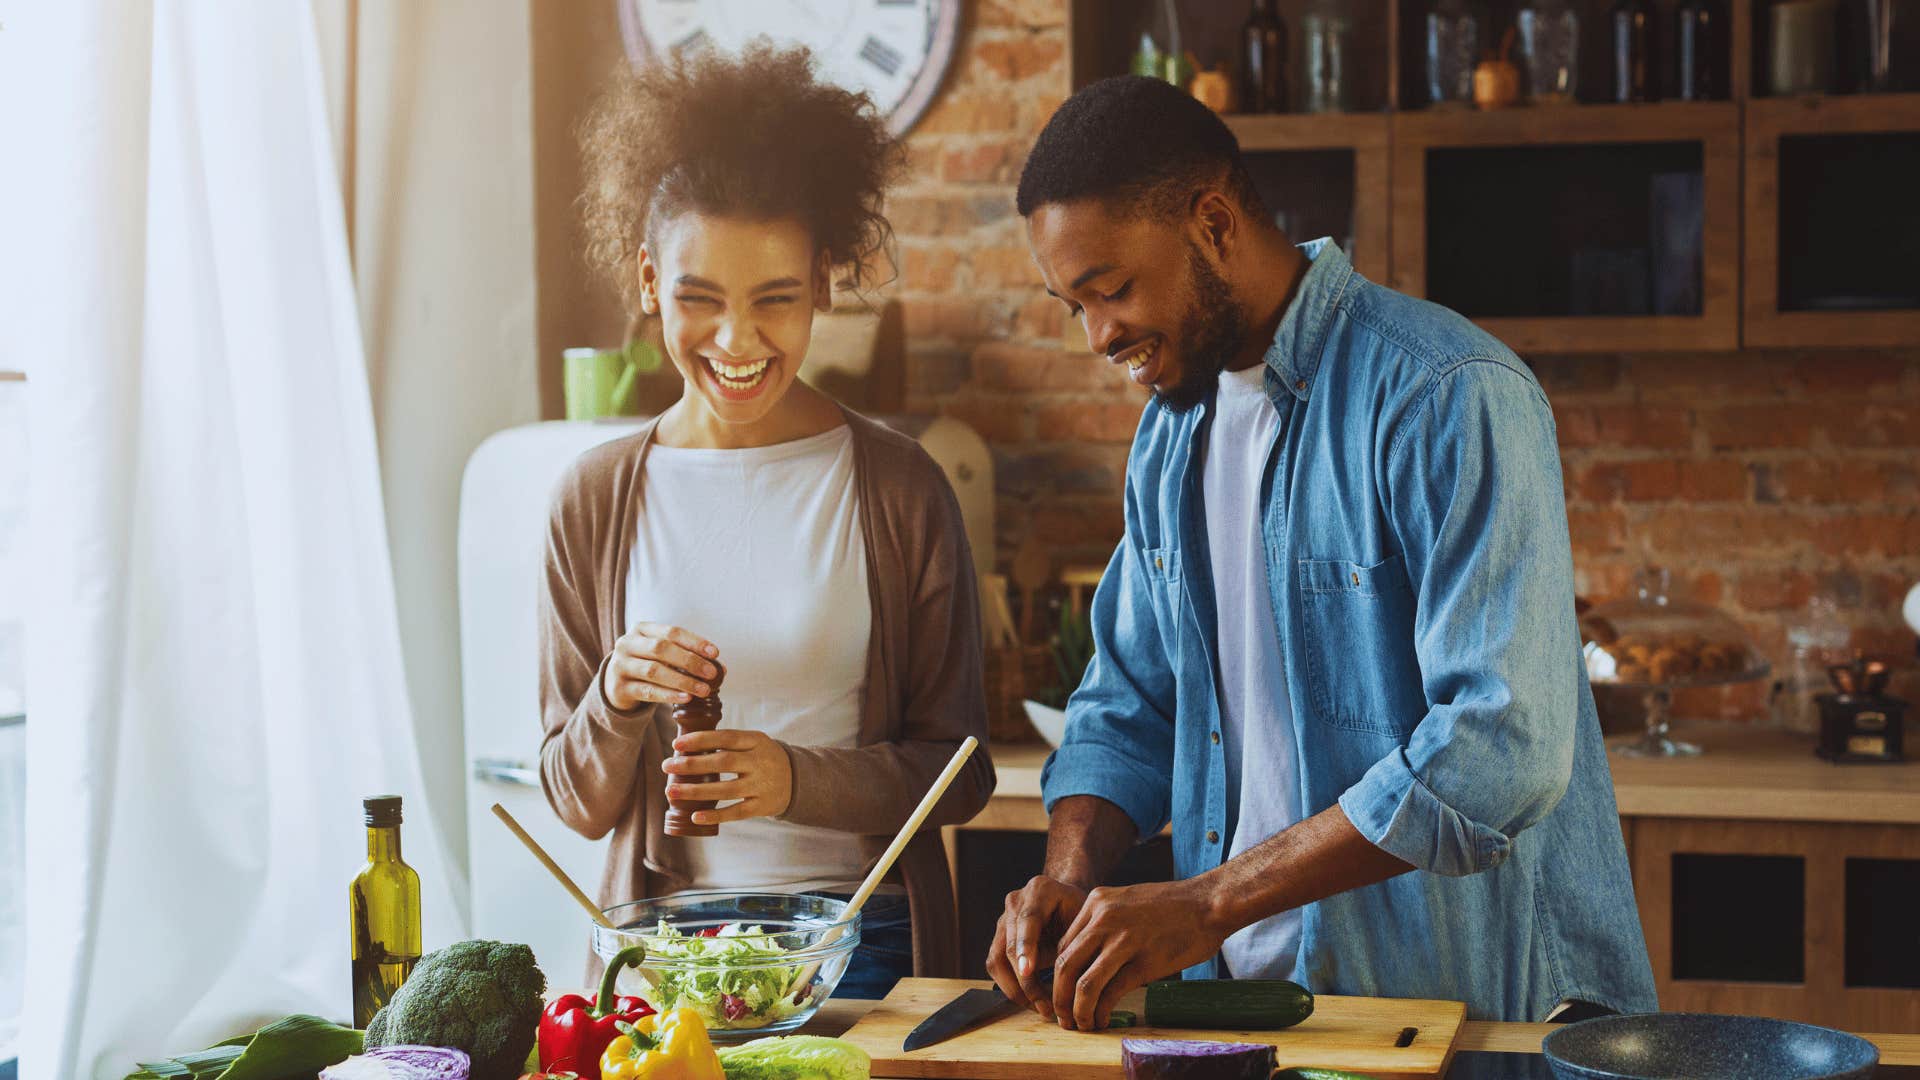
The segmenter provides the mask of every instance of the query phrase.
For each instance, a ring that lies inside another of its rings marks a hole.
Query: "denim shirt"
[[[1293,978],[1317,993],[1464,1000],[1471,1018],[1540,1021],[1560,1000],[1579,999],[1630,1012],[1657,1007],[1607,760],[1577,637],[1569,537],[1554,423],[1542,389],[1512,351],[1453,312],[1367,282],[1330,240],[1302,245],[1312,262],[1265,355],[1265,387],[1283,422],[1260,487],[1265,563],[1292,710],[1302,819],[1338,803],[1364,837],[1417,870],[1306,906]],[[1125,532],[1092,601],[1095,655],[1069,705],[1065,740],[1042,774],[1047,809],[1070,795],[1093,794],[1120,806],[1146,838],[1171,823],[1176,874],[1188,878],[1220,865],[1232,835],[1216,684],[1215,611],[1199,476],[1212,399],[1183,414],[1149,403],[1130,452],[1125,491]],[[1186,977],[1215,977],[1216,959],[1186,970]]]

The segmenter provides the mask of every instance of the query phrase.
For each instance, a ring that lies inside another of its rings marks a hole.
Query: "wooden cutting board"
[[[1463,1003],[1450,1001],[1317,996],[1313,1016],[1294,1028],[1269,1032],[1207,1031],[1141,1028],[1092,1032],[1068,1032],[1028,1011],[1007,1016],[938,1044],[908,1054],[900,1049],[905,1036],[919,1023],[967,989],[992,986],[987,982],[908,978],[843,1036],[872,1056],[874,1077],[973,1080],[1118,1080],[1124,1076],[1120,1041],[1126,1036],[1266,1043],[1277,1047],[1280,1067],[1309,1066],[1356,1071],[1381,1079],[1438,1077],[1449,1064],[1465,1010]],[[1135,992],[1119,1006],[1140,1012],[1142,992]],[[1398,1046],[1409,1027],[1415,1032],[1406,1046]]]

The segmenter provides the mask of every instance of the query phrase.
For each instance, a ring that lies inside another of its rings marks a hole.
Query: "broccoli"
[[[528,945],[470,939],[423,956],[394,997],[367,1024],[365,1046],[425,1045],[460,1049],[471,1055],[471,1080],[512,1080],[519,1076],[536,1037],[546,982]]]

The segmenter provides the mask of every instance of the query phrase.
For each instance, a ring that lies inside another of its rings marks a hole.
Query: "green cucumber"
[[[1191,980],[1171,979],[1150,983],[1145,990],[1144,1023],[1151,1027],[1254,1031],[1284,1029],[1298,1024],[1310,1017],[1315,1003],[1311,991],[1287,980]]]

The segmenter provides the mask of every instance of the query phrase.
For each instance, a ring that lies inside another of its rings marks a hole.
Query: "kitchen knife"
[[[997,988],[969,989],[936,1011],[912,1030],[902,1043],[903,1051],[910,1052],[947,1040],[991,1019],[1017,1011],[1019,1007],[1012,1002]]]

